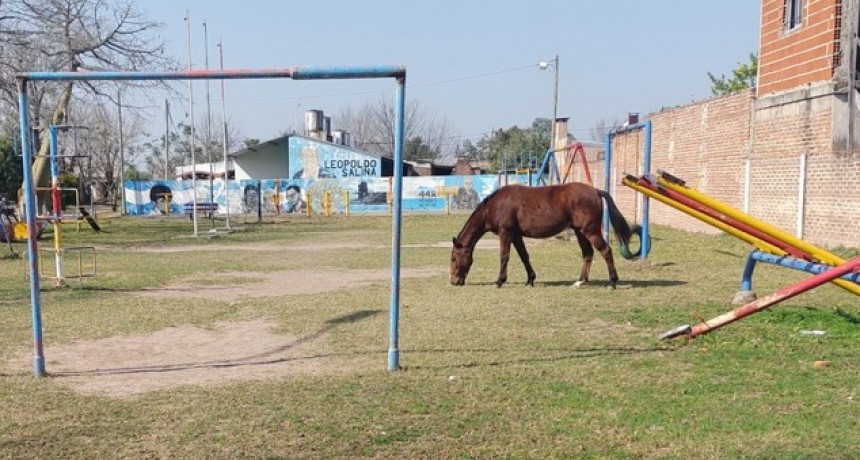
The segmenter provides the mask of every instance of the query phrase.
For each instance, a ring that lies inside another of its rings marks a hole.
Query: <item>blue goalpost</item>
[[[404,123],[406,66],[360,66],[356,67],[300,67],[256,70],[252,69],[198,70],[141,72],[122,71],[78,72],[25,72],[16,75],[18,92],[21,143],[24,181],[25,216],[28,232],[28,250],[31,311],[34,343],[34,374],[38,377],[44,376],[46,372],[43,342],[39,279],[35,190],[32,175],[32,151],[28,148],[30,140],[27,87],[29,81],[96,81],[186,80],[265,79],[286,78],[296,80],[317,80],[395,78],[396,84],[395,100],[394,153],[394,181],[393,186],[391,280],[388,371],[399,370],[399,318],[401,223],[402,211],[402,167]]]

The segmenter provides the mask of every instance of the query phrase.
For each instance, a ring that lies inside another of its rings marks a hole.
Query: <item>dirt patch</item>
[[[194,280],[187,280],[166,286],[149,288],[138,291],[136,295],[158,298],[178,297],[183,298],[198,298],[231,302],[249,298],[271,297],[285,295],[310,294],[327,292],[345,288],[368,285],[374,282],[391,280],[391,269],[378,269],[376,270],[347,270],[335,272],[306,271],[296,270],[262,273],[228,272],[211,275],[206,281],[206,285],[195,284]],[[448,273],[443,269],[405,269],[400,272],[402,278],[435,276]],[[237,284],[237,278],[247,282]],[[222,284],[219,279],[225,280]]]
[[[130,247],[124,250],[131,252],[146,253],[181,253],[217,250],[222,251],[265,252],[274,252],[279,253],[288,249],[291,251],[314,251],[348,249],[358,249],[371,247],[371,245],[364,243],[349,242],[337,243],[310,243],[293,242],[284,244],[262,243],[254,243],[219,245],[210,245],[198,244],[178,246],[158,245],[154,245]],[[111,248],[103,248],[108,251]]]
[[[272,325],[264,320],[255,320],[246,322],[218,324],[214,331],[190,326],[173,327],[150,334],[110,338],[64,346],[46,346],[45,354],[48,359],[46,366],[51,376],[83,393],[127,397],[153,391],[188,385],[220,385],[239,380],[256,380],[340,372],[344,371],[344,364],[325,354],[324,334],[302,338],[273,334],[270,329]],[[23,356],[14,359],[13,366],[18,367],[28,360]]]

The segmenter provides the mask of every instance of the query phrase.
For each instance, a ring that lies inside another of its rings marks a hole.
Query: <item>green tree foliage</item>
[[[130,180],[148,180],[152,178],[152,176],[146,172],[141,170],[135,165],[131,164],[126,167],[125,172],[125,179]]]
[[[465,158],[471,161],[478,161],[483,160],[479,151],[476,145],[470,140],[466,139],[459,145],[455,149],[455,158]]]
[[[534,120],[530,128],[521,128],[516,126],[506,129],[501,129],[484,136],[475,144],[476,157],[490,162],[490,168],[495,171],[502,170],[506,163],[508,168],[525,167],[531,158],[532,166],[541,161],[550,144],[550,120],[545,118],[539,118]]]
[[[22,186],[23,181],[22,160],[16,155],[12,139],[4,137],[0,137],[0,195],[5,199],[15,201],[18,188]]]
[[[729,79],[723,74],[718,78],[709,72],[707,74],[712,83],[711,92],[717,96],[734,93],[749,88],[755,87],[758,69],[758,58],[756,54],[750,53],[748,63],[742,64],[732,71],[732,75]]]
[[[413,161],[425,160],[430,161],[439,156],[439,152],[424,142],[421,136],[415,136],[405,141],[403,156],[404,160]]]

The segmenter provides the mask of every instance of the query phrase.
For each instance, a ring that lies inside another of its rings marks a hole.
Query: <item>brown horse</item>
[[[606,200],[612,226],[620,242],[620,251],[623,257],[631,259],[638,255],[629,253],[628,245],[631,237],[638,226],[630,227],[608,193],[582,183],[567,184],[538,187],[511,185],[502,187],[484,199],[473,212],[458,235],[454,237],[451,258],[450,283],[463,286],[473,261],[473,252],[476,244],[485,233],[492,232],[500,237],[500,272],[496,283],[499,288],[506,282],[510,248],[513,244],[527,271],[527,285],[533,286],[536,275],[530,263],[523,237],[538,238],[549,238],[569,228],[573,229],[582,252],[583,264],[579,280],[573,285],[578,287],[587,282],[595,249],[600,252],[606,262],[610,278],[610,287],[615,288],[618,278],[611,250],[601,234],[603,207],[602,199]]]

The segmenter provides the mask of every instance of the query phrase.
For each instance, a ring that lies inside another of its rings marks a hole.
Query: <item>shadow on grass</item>
[[[715,249],[712,252],[738,259],[747,257],[745,256],[747,255],[738,255],[738,254],[722,250]]]
[[[362,310],[327,320],[324,327],[314,332],[299,338],[287,345],[281,346],[268,351],[239,358],[198,362],[114,368],[59,372],[48,373],[53,377],[69,377],[107,375],[136,374],[167,372],[195,369],[206,369],[229,368],[247,366],[264,366],[289,362],[365,354],[373,354],[369,352],[361,353],[337,353],[287,357],[272,357],[314,340],[325,334],[339,325],[350,324],[384,313],[384,310]]]
[[[860,324],[860,316],[851,313],[846,311],[841,308],[836,308],[836,315],[841,317],[851,324],[856,325]]]
[[[684,281],[672,280],[620,280],[617,284],[618,289],[631,288],[658,287],[680,286],[688,283]],[[576,280],[565,280],[563,281],[535,281],[535,286],[558,287],[571,287],[575,284]],[[592,280],[581,286],[581,289],[608,288],[609,282],[602,280]],[[467,285],[480,286],[496,286],[496,282],[476,282],[472,283],[467,283]],[[524,283],[518,282],[508,282],[502,287],[509,286],[520,286]]]
[[[507,359],[492,359],[485,362],[479,362],[475,359],[469,359],[469,362],[432,365],[419,365],[409,366],[408,369],[418,370],[425,369],[473,368],[503,366],[508,365],[566,361],[580,359],[605,356],[634,355],[676,351],[676,347],[656,346],[650,347],[609,347],[601,348],[595,347],[572,349],[540,349],[534,351],[542,356]],[[407,353],[427,353],[432,354],[449,353],[458,355],[487,353],[500,354],[502,350],[484,349],[436,349],[422,350],[403,350]],[[549,354],[553,356],[544,356]]]

